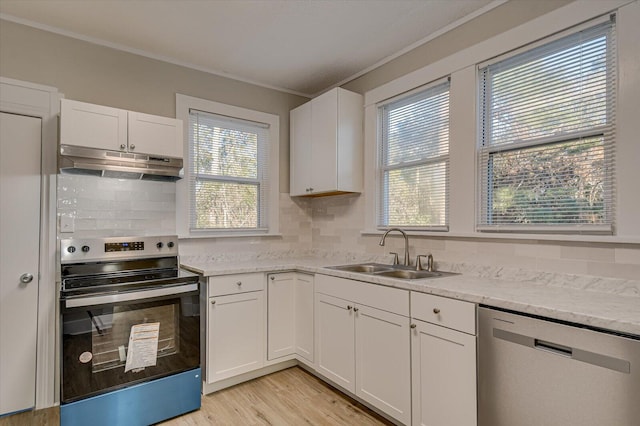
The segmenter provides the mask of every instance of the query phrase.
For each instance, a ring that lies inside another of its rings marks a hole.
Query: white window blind
[[[448,230],[448,188],[449,154],[449,83],[448,79],[426,89],[379,106],[380,121],[379,188],[378,227],[383,228],[395,226],[428,230]]]
[[[479,211],[477,226],[479,231],[611,233],[614,225],[615,95],[616,70],[614,22],[608,21],[480,68],[481,128],[481,145],[479,149]]]
[[[268,161],[268,125],[209,113],[191,109],[189,114],[190,165],[188,174],[191,205],[190,212],[190,230],[266,230],[267,225]]]

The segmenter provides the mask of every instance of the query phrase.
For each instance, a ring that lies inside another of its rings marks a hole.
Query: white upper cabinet
[[[292,196],[310,196],[329,195],[348,192],[361,192],[363,185],[363,96],[340,88],[335,88],[291,111],[290,117],[291,135],[291,173],[290,192]]]
[[[60,117],[60,144],[84,147],[113,150],[121,150],[127,148],[127,111],[110,107],[64,99],[62,99]]]
[[[311,185],[311,175],[310,171],[311,157],[311,101],[291,111],[290,114],[290,195],[294,196],[301,195],[309,195],[309,189]]]
[[[182,121],[171,118],[157,116],[71,100],[63,99],[61,103],[60,124],[60,144],[67,145],[144,154],[161,157],[182,158],[183,146]]]
[[[182,121],[176,119],[129,111],[128,114],[128,144],[129,150],[138,153],[145,153],[165,157],[182,158],[183,154],[183,140]]]

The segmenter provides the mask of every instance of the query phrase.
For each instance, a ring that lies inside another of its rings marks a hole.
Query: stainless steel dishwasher
[[[640,340],[634,337],[607,333],[480,306],[478,313],[479,317],[478,380],[478,426],[640,426]]]

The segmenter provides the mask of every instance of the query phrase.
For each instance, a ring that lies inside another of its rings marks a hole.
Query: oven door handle
[[[182,294],[197,291],[198,289],[198,283],[191,284],[158,288],[140,291],[125,292],[116,294],[102,295],[84,297],[72,298],[65,300],[65,307],[70,308],[92,306],[128,301],[145,299]]]

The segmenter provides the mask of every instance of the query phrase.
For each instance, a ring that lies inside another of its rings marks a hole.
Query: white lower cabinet
[[[373,285],[356,281],[321,275],[317,275],[315,280],[316,290],[316,325],[315,329],[316,347],[316,369],[321,375],[395,419],[409,425],[411,417],[410,345],[408,291]]]
[[[353,303],[345,300],[319,293],[315,296],[316,320],[315,336],[316,340],[316,363],[318,372],[350,392],[355,393],[355,330],[353,310]]]
[[[267,322],[268,327],[267,336],[267,356],[268,360],[273,360],[281,357],[293,355],[295,352],[295,330],[296,326],[295,313],[295,296],[296,274],[292,273],[285,273],[269,274],[267,284],[267,313],[268,317]]]
[[[284,357],[297,355],[303,358],[301,361],[313,362],[313,275],[293,272],[269,274],[267,282],[267,296],[268,300],[267,309],[268,314],[267,351],[267,357],[269,361]]]
[[[206,380],[208,384],[264,367],[265,357],[264,274],[245,274],[209,278],[207,303],[208,307],[207,317],[206,356]]]
[[[305,360],[309,363],[314,363],[314,275],[299,273],[296,274],[295,299],[294,305],[295,313],[295,351],[298,356],[300,361],[304,362]]]
[[[426,294],[411,292],[412,321],[411,327],[412,367],[412,417],[414,426],[475,426],[477,422],[476,383],[476,339],[475,304]]]
[[[476,369],[476,304],[438,296],[325,275],[312,275],[295,272],[282,272],[265,275],[260,273],[209,277],[207,291],[205,377],[208,384],[219,382],[224,386],[228,385],[225,380],[266,367],[262,371],[297,360],[306,364],[319,375],[402,424],[418,426],[477,426]]]
[[[410,348],[409,325],[410,318],[366,306],[356,305],[356,366],[356,395],[390,415],[406,424],[410,423]]]

